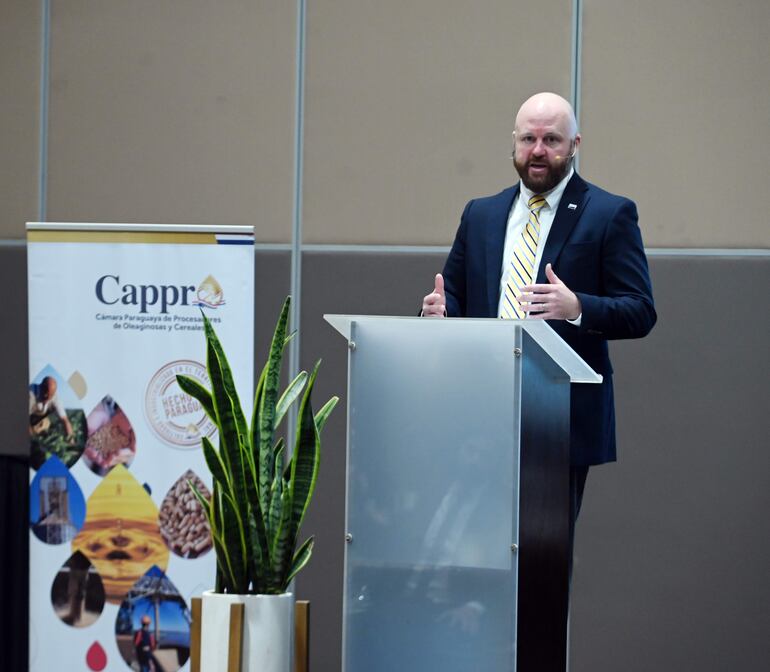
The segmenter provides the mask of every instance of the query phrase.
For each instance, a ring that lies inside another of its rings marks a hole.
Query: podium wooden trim
[[[309,632],[310,602],[306,600],[296,600],[295,605],[294,672],[309,672]],[[227,672],[242,672],[242,653],[244,610],[244,604],[231,604],[230,611],[228,653]],[[199,596],[191,599],[191,607],[190,668],[190,672],[201,672],[200,659],[201,642],[202,600]]]

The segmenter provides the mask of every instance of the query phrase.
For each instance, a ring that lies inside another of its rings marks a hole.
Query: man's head
[[[141,624],[143,628],[149,628],[151,621],[150,617],[148,615],[144,615],[141,619]]]
[[[539,93],[526,100],[516,116],[513,138],[513,157],[514,165],[525,186],[536,193],[545,193],[554,188],[568,173],[581,139],[573,110],[569,102],[557,94],[549,93]]]
[[[41,401],[47,401],[51,399],[55,396],[57,389],[56,379],[50,376],[45,376],[40,383],[39,393]]]

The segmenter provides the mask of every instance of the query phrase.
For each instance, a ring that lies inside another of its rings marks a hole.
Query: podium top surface
[[[517,327],[524,329],[569,377],[572,383],[602,383],[602,376],[596,373],[545,321],[532,319],[526,320],[505,320],[497,318],[459,318],[443,319],[412,317],[325,314],[324,319],[350,341],[352,323],[403,322],[405,329],[409,323],[429,324],[434,325],[436,329],[453,329],[452,325],[477,323],[489,329],[509,329],[512,336]]]

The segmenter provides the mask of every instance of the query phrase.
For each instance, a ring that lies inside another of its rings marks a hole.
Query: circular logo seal
[[[150,425],[158,437],[171,446],[185,448],[196,448],[200,446],[202,436],[211,437],[216,431],[216,427],[204,410],[199,401],[181,390],[176,379],[177,374],[186,375],[196,380],[205,387],[210,387],[210,382],[205,366],[193,360],[177,360],[168,363],[155,373],[148,385],[145,396],[145,412]]]

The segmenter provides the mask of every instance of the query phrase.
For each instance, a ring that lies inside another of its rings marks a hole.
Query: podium
[[[570,384],[601,383],[601,378],[542,320],[396,318],[391,317],[328,315],[324,318],[346,338],[349,346],[345,563],[343,615],[343,672],[473,672],[564,672],[567,658]]]

